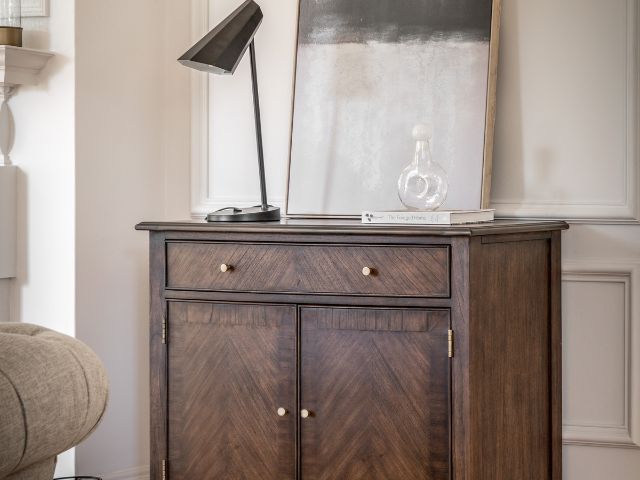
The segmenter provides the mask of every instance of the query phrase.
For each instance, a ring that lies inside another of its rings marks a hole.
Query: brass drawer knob
[[[288,412],[285,408],[279,407],[277,411],[278,416],[283,417],[287,415],[288,413]]]
[[[311,416],[311,412],[310,411],[306,409],[302,409],[301,412],[301,417],[305,419]]]
[[[362,270],[362,274],[365,276],[369,276],[373,275],[375,271],[373,268],[369,267],[364,267]]]
[[[227,272],[229,272],[234,268],[230,265],[222,263],[220,267],[220,271],[224,273]]]

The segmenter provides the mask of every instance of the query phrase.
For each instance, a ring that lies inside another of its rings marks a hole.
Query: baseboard
[[[149,466],[140,466],[132,468],[111,473],[102,475],[101,478],[104,480],[150,480],[150,471]]]

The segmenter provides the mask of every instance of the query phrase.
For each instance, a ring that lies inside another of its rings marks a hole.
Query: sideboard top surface
[[[567,223],[562,221],[512,220],[497,220],[493,222],[447,226],[384,225],[368,225],[356,220],[287,219],[283,219],[278,223],[274,222],[256,223],[209,223],[205,221],[155,222],[143,222],[135,226],[137,230],[143,230],[161,232],[245,233],[276,233],[323,234],[428,236],[473,236],[496,235],[563,230],[569,228]]]

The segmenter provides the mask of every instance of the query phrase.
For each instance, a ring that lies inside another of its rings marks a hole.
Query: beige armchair
[[[105,410],[108,392],[108,382],[104,368],[95,354],[85,345],[76,339],[33,325],[14,323],[0,323],[0,479],[21,480],[52,480],[54,473],[56,456],[78,444],[95,429]]]

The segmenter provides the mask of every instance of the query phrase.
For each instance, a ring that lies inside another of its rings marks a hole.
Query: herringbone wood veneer
[[[169,382],[168,386],[169,410],[169,463],[171,480],[285,480],[295,478],[295,413],[280,418],[276,412],[280,406],[293,413],[295,406],[295,375],[296,369],[295,306],[268,306],[201,303],[171,303],[169,307]]]
[[[167,276],[169,288],[238,291],[352,294],[368,294],[402,296],[445,297],[449,296],[449,247],[410,247],[265,245],[212,243],[168,243],[167,248]],[[233,266],[232,270],[224,273],[219,270],[222,263]],[[373,268],[373,274],[367,277],[362,274],[363,267]]]
[[[302,407],[311,411],[312,415],[301,422],[302,448],[302,479],[307,480],[449,480],[449,361],[447,347],[447,332],[449,328],[448,311],[335,308],[302,308],[301,312],[302,332],[302,393]]]

